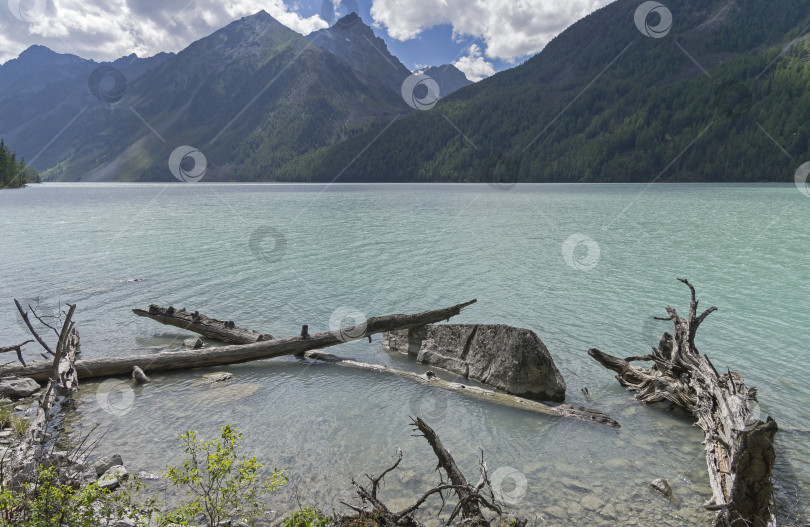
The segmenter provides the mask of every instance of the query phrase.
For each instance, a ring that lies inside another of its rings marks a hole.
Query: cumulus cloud
[[[472,44],[467,50],[467,54],[452,64],[463,72],[470,81],[475,82],[479,81],[486,77],[490,76],[496,73],[494,66],[483,57],[480,49],[477,44]]]
[[[235,19],[264,10],[283,24],[304,35],[328,25],[319,13],[306,17],[299,14],[297,0],[104,0],[0,0],[0,63],[12,58],[32,44],[43,44],[56,51],[99,60],[111,60],[130,53],[147,56],[163,51],[179,51],[192,42],[209,34]],[[403,40],[417,38],[425,30],[438,25],[449,24],[457,41],[470,36],[481,43],[480,55],[469,53],[460,61],[475,76],[485,75],[486,59],[511,61],[541,50],[552,38],[572,22],[612,0],[372,0],[371,14],[376,26],[385,29],[392,38]],[[356,4],[356,0],[331,0],[337,11]],[[13,15],[14,6],[22,6],[30,21],[20,20],[20,9]]]
[[[418,37],[423,31],[437,25],[450,24],[456,37],[471,36],[482,39],[485,45],[484,54],[490,58],[510,61],[541,50],[553,37],[576,20],[613,0],[442,0],[374,0],[370,13],[377,24],[386,29],[391,37],[400,40],[407,40]]]
[[[21,14],[18,9],[15,14],[6,4],[14,4],[17,0],[10,1],[0,0],[0,63],[15,57],[31,44],[42,44],[58,52],[69,53],[97,60],[112,60],[134,52],[140,56],[149,56],[164,51],[179,51],[192,42],[207,35],[234,20],[264,10],[283,24],[304,35],[328,25],[318,14],[304,18],[282,0],[247,0],[231,1],[209,0],[108,0],[104,2],[89,2],[85,0],[20,0],[23,5],[41,5],[45,10],[29,9]]]

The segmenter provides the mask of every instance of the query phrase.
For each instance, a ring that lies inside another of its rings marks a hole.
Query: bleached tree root
[[[674,334],[665,333],[650,355],[623,359],[606,354],[595,348],[588,350],[589,355],[605,367],[615,372],[621,385],[636,393],[635,398],[644,403],[668,401],[684,409],[692,415],[704,433],[704,445],[712,494],[712,498],[704,504],[704,509],[716,511],[715,527],[765,527],[773,522],[771,475],[775,460],[774,441],[777,425],[770,416],[764,422],[757,417],[757,389],[747,387],[739,373],[730,371],[720,374],[706,355],[701,355],[693,342],[699,325],[717,308],[712,307],[698,315],[694,288],[686,279],[678,279],[690,288],[691,299],[688,317],[682,317],[671,307],[665,308],[669,316],[661,320],[673,321]],[[633,365],[634,361],[653,361],[649,370]]]

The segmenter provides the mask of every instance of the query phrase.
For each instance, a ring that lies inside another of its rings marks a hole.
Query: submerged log
[[[187,312],[184,308],[176,311],[173,307],[165,308],[152,304],[147,311],[140,309],[133,309],[134,313],[139,316],[149,318],[163,324],[169,325],[194,332],[206,337],[235,344],[248,344],[256,342],[270,340],[274,337],[269,334],[262,334],[255,331],[239,327],[232,321],[223,321],[211,318],[197,312]]]
[[[697,327],[717,308],[711,307],[698,316],[694,287],[686,279],[678,279],[690,288],[691,296],[689,315],[683,319],[673,308],[667,307],[668,318],[674,325],[674,335],[664,334],[657,348],[653,348],[651,355],[623,359],[606,354],[594,348],[587,353],[605,367],[616,372],[620,384],[635,392],[635,398],[644,403],[669,401],[690,412],[704,433],[704,445],[713,498],[703,506],[708,510],[717,511],[714,524],[718,527],[766,527],[772,520],[771,500],[772,490],[771,475],[775,459],[774,438],[778,426],[770,416],[764,423],[754,413],[757,403],[756,388],[747,388],[740,373],[729,371],[720,375],[706,355],[699,354],[694,342]],[[630,363],[637,360],[654,361],[648,370]]]
[[[307,351],[333,346],[355,339],[364,338],[376,333],[419,326],[448,319],[459,314],[464,308],[476,302],[471,301],[442,309],[410,314],[396,314],[370,318],[362,323],[348,328],[311,334],[306,339],[300,336],[199,350],[165,352],[116,358],[87,359],[75,362],[79,379],[120,375],[130,375],[134,367],[138,366],[146,373],[241,363],[287,355],[303,354]],[[5,375],[27,376],[39,381],[45,381],[50,373],[50,364],[44,360],[26,366],[8,365],[0,367],[0,376]]]
[[[365,363],[317,351],[305,353],[306,358],[336,363],[341,366],[397,376],[486,402],[537,413],[559,417],[571,418],[599,424],[615,428],[620,428],[620,424],[608,415],[598,410],[567,404],[538,401],[527,399],[517,396],[480,387],[451,382],[429,374],[422,375],[412,372],[394,369],[384,366]]]

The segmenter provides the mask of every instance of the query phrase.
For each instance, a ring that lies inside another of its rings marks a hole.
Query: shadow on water
[[[784,428],[780,427],[775,439],[776,459],[773,476],[775,509],[778,523],[783,525],[806,524],[810,523],[810,516],[808,512],[810,501],[810,490],[805,486],[790,460],[803,459],[807,465],[810,454],[810,430]],[[804,451],[803,457],[785,455],[789,448],[791,452],[799,449]]]

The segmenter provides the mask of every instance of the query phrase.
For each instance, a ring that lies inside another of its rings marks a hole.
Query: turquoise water
[[[349,478],[377,472],[392,461],[398,446],[404,450],[404,470],[391,477],[384,494],[404,507],[435,479],[435,462],[424,440],[410,436],[409,415],[424,415],[473,480],[481,448],[492,474],[501,467],[503,496],[514,510],[549,524],[600,523],[693,525],[707,523],[698,506],[709,496],[700,432],[667,408],[639,406],[586,352],[591,346],[621,356],[644,353],[668,326],[651,320],[669,305],[686,312],[689,290],[675,279],[686,276],[696,287],[703,307],[718,306],[698,333],[697,345],[719,369],[734,368],[759,389],[760,411],[778,421],[776,476],[782,516],[792,514],[786,503],[798,492],[805,504],[810,484],[810,399],[807,333],[810,298],[809,199],[789,185],[519,185],[505,192],[482,185],[211,185],[48,184],[0,193],[0,343],[16,343],[26,338],[10,299],[40,297],[46,311],[58,301],[76,303],[83,357],[113,356],[178,348],[185,333],[134,316],[130,309],[154,303],[184,307],[278,336],[295,335],[306,322],[311,332],[325,330],[356,313],[368,316],[419,311],[479,299],[453,321],[511,324],[532,329],[543,339],[568,383],[568,401],[603,409],[622,422],[621,430],[508,410],[371,373],[287,359],[221,368],[236,374],[235,389],[200,385],[201,370],[161,375],[120,403],[121,412],[99,403],[100,383],[85,383],[73,430],[77,434],[98,422],[106,432],[100,451],[121,451],[129,469],[157,472],[179,459],[177,432],[193,427],[209,438],[221,424],[234,423],[245,433],[245,447],[270,466],[286,467],[292,483],[272,498],[285,511],[299,498],[329,508],[350,497]],[[420,367],[382,350],[378,336],[372,343],[357,340],[330,351],[346,356],[421,372]],[[665,476],[675,488],[676,505],[650,493],[647,482]]]

